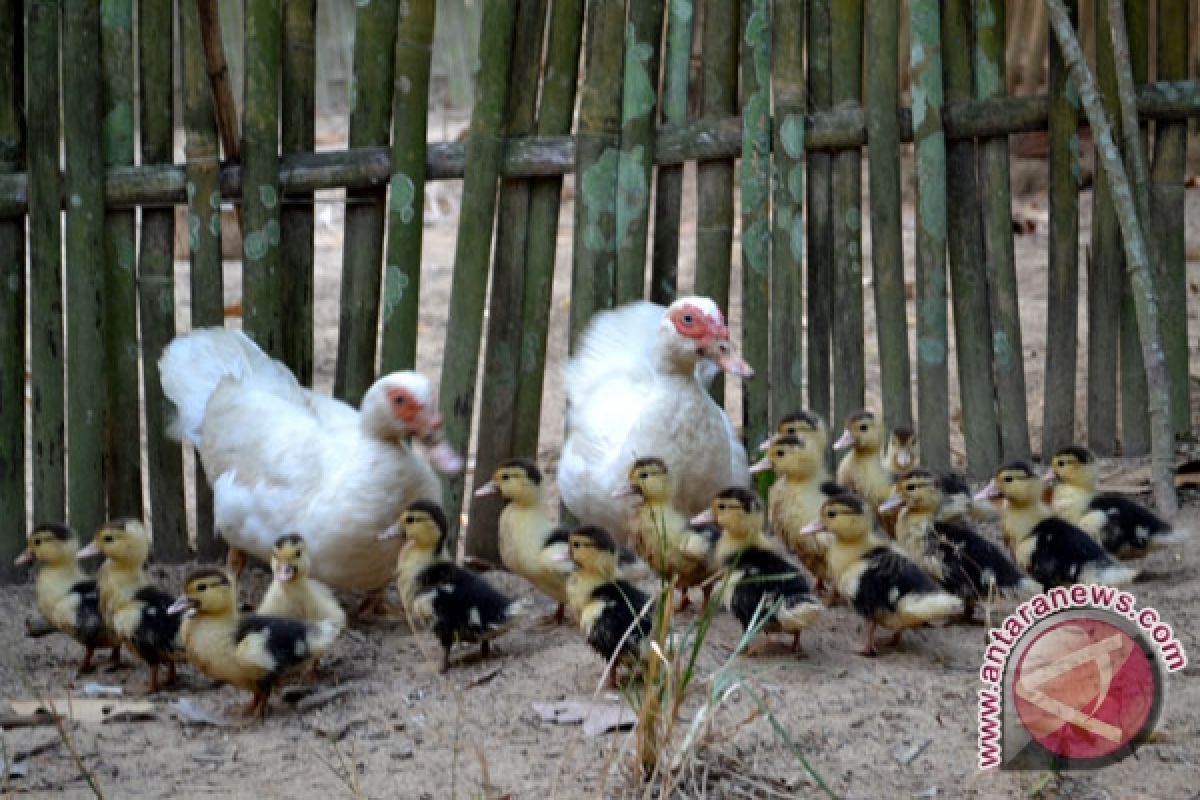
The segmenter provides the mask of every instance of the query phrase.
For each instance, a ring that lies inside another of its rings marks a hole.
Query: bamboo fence
[[[355,3],[348,148],[330,153],[314,149],[319,42],[316,0],[247,0],[237,42],[225,41],[214,0],[134,4],[132,0],[0,0],[0,323],[8,335],[0,338],[0,572],[7,576],[29,520],[66,520],[86,534],[106,516],[148,515],[158,559],[218,556],[206,479],[197,471],[195,531],[188,534],[181,446],[167,438],[155,364],[175,333],[174,205],[186,207],[192,325],[222,324],[221,204],[235,201],[243,249],[245,330],[308,383],[314,370],[314,307],[325,300],[314,296],[314,191],[345,189],[347,205],[335,392],[354,403],[378,372],[415,364],[425,184],[464,180],[439,397],[450,442],[475,453],[477,474],[512,455],[536,455],[546,370],[555,249],[565,175],[576,177],[569,331],[576,336],[595,310],[644,297],[667,303],[678,293],[685,164],[696,162],[696,290],[728,306],[732,281],[740,277],[742,348],[764,376],[744,388],[742,431],[755,444],[776,417],[803,405],[836,419],[865,401],[864,270],[870,265],[885,419],[892,425],[917,423],[927,464],[949,467],[950,391],[960,394],[969,473],[982,477],[1002,459],[1031,455],[1025,376],[1046,370],[1042,452],[1072,440],[1077,390],[1086,388],[1087,442],[1100,453],[1152,453],[1159,505],[1168,510],[1172,436],[1191,432],[1183,213],[1189,121],[1200,117],[1198,2],[946,0],[868,3],[859,0],[488,0],[483,3],[473,112],[466,142],[431,142],[426,135],[438,2],[379,0]],[[1047,131],[1049,250],[1046,353],[1041,364],[1026,361],[1018,310],[1023,298],[1014,265],[1009,153],[1013,135]],[[1077,349],[1082,125],[1098,144],[1086,302],[1088,341]],[[905,296],[902,170],[911,143],[915,175],[915,288]],[[476,500],[466,535],[472,554],[495,557],[492,507]],[[447,516],[461,518],[464,478],[447,480]],[[184,134],[184,162],[172,163],[176,128]],[[1086,387],[1075,386],[1075,363],[1088,363]],[[915,351],[909,352],[908,308],[915,309]],[[863,156],[869,168],[870,203],[863,200]],[[871,259],[863,258],[863,225],[870,225]],[[957,355],[958,387],[950,386],[950,351]],[[487,422],[473,424],[478,388]]]

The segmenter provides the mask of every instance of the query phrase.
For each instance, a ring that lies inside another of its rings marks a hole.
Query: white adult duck
[[[282,534],[302,536],[312,560],[312,578],[339,589],[378,592],[391,580],[400,543],[376,540],[408,504],[419,499],[441,501],[441,486],[428,461],[411,447],[411,437],[425,443],[429,459],[443,472],[456,472],[463,461],[440,436],[440,421],[429,380],[413,371],[384,375],[369,388],[358,410],[332,397],[303,388],[284,365],[268,357],[245,335],[233,329],[209,328],[178,337],[165,350],[159,362],[162,388],[179,413],[172,430],[195,446],[214,490],[214,515],[218,531],[231,545],[231,565],[240,569],[242,550],[269,561],[274,543]]]
[[[581,523],[598,525],[612,531],[625,531],[629,524],[628,505],[618,495],[627,484],[630,466],[641,456],[657,456],[676,479],[675,506],[689,516],[704,510],[717,492],[730,486],[747,486],[749,478],[746,453],[727,414],[707,393],[702,374],[715,374],[714,364],[736,378],[751,378],[754,370],[735,352],[721,311],[709,297],[685,297],[666,307],[639,301],[593,316],[565,370],[568,431],[558,472],[561,495],[566,506]]]

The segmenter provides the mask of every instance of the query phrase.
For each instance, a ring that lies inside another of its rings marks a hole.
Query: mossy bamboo
[[[181,444],[167,437],[167,406],[159,387],[158,361],[164,348],[175,335],[174,272],[174,209],[144,209],[142,216],[140,256],[138,275],[144,384],[147,388],[144,400],[147,443],[147,465],[153,537],[153,554],[159,561],[174,562],[190,559],[184,497]],[[144,164],[171,162],[173,155],[173,93],[172,6],[153,0],[140,0],[138,11],[138,40],[140,73],[141,159]]]
[[[829,419],[831,408],[831,334],[833,301],[832,156],[822,152],[807,155],[807,224],[808,228],[807,313],[808,398],[811,409]],[[807,0],[808,104],[810,116],[830,112],[832,104],[832,58],[830,0]],[[806,148],[814,135],[812,123],[806,125]]]
[[[769,365],[771,250],[770,204],[771,187],[771,21],[769,0],[742,0],[741,71],[744,128],[741,167],[742,322],[744,357],[761,369]],[[748,381],[743,388],[743,435],[751,442],[760,441],[769,431],[769,408],[768,381]]]
[[[220,139],[226,160],[240,164],[242,144],[238,112],[230,78],[230,70],[227,64],[217,0],[196,0],[202,40]],[[242,204],[237,204],[235,210],[240,234],[244,237],[245,229],[242,217]],[[240,3],[236,8],[239,18],[244,19],[244,9]]]
[[[436,11],[436,0],[417,0],[401,6],[398,16],[394,71],[392,149],[386,252],[383,285],[381,372],[415,368],[416,359],[427,152],[427,121],[433,36]]]
[[[382,188],[348,191],[345,215],[340,313],[334,394],[356,405],[376,376],[376,361],[386,206],[386,192]],[[350,104],[349,145],[353,147],[388,144],[393,96],[398,0],[377,0],[368,4],[358,4],[355,17],[354,60]]]

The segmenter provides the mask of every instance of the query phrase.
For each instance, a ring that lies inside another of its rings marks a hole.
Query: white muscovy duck
[[[593,316],[565,370],[567,401],[567,433],[558,472],[562,500],[579,522],[624,532],[629,528],[629,507],[618,495],[628,482],[629,469],[638,457],[659,457],[676,480],[675,504],[689,516],[705,509],[716,492],[731,486],[747,486],[750,478],[745,450],[724,410],[709,395],[704,384],[719,368],[738,378],[750,378],[754,372],[734,350],[721,311],[709,297],[686,297],[666,308],[647,302],[637,302]]]
[[[162,388],[178,412],[171,431],[195,446],[214,491],[214,515],[217,529],[231,547],[231,566],[240,567],[243,551],[269,561],[274,543],[283,534],[297,534],[305,540],[312,559],[312,577],[335,588],[377,593],[391,581],[399,548],[398,542],[379,542],[376,536],[392,524],[404,507],[418,499],[441,501],[441,486],[429,462],[410,446],[412,437],[423,442],[432,463],[445,473],[461,470],[463,461],[440,436],[440,421],[429,380],[415,372],[397,372],[381,377],[366,391],[359,410],[328,395],[303,388],[284,365],[270,358],[239,330],[209,327],[176,338],[165,350],[159,362]]]

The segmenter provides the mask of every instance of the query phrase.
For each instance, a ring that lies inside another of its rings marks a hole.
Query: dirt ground
[[[153,719],[71,725],[69,743],[106,797],[566,797],[637,796],[618,768],[630,743],[625,732],[586,739],[579,727],[542,722],[531,704],[592,699],[602,666],[571,627],[548,629],[531,622],[501,641],[498,659],[437,674],[438,646],[428,634],[413,634],[402,621],[364,625],[341,637],[327,661],[319,690],[344,685],[346,692],[314,710],[300,711],[277,698],[265,725],[213,726],[183,723],[167,704],[183,698],[219,715],[243,698],[184,668],[180,687],[155,697]],[[978,772],[976,706],[984,633],[982,626],[957,626],[911,633],[899,650],[871,660],[855,655],[862,624],[846,607],[831,609],[805,640],[806,655],[799,659],[778,651],[739,660],[735,667],[783,725],[800,752],[838,795],[848,797],[994,797],[1155,798],[1197,797],[1196,768],[1200,753],[1200,552],[1193,546],[1149,558],[1135,591],[1140,605],[1156,607],[1193,658],[1193,665],[1170,677],[1162,726],[1167,736],[1119,765],[1050,779],[1036,773]],[[743,692],[717,718],[712,744],[701,750],[689,796],[762,797],[818,796],[817,786],[765,717],[750,718],[751,699]],[[64,638],[25,639],[21,627],[34,610],[28,584],[0,591],[0,696],[3,703],[39,692],[61,693],[71,679],[78,649]],[[1017,164],[1015,208],[1037,225],[1033,233],[1015,237],[1030,408],[1040,410],[1045,329],[1046,213],[1036,164]],[[436,185],[427,201],[419,368],[437,377],[456,233],[459,184]],[[0,789],[33,796],[90,797],[76,760],[52,727],[4,730],[0,761],[26,762],[27,774]],[[337,193],[328,193],[318,202],[318,385],[331,386],[335,352],[342,210]],[[572,211],[568,194],[562,216],[549,359],[557,369],[565,356]],[[540,459],[552,478],[562,438],[563,387],[553,376],[547,381]],[[1200,317],[1200,191],[1189,191],[1189,317]],[[734,619],[722,614],[714,626],[699,667],[706,678],[727,660],[741,633]],[[681,272],[686,290],[694,262],[695,208],[685,215]],[[146,678],[141,669],[91,676],[89,680],[138,688]],[[500,585],[548,610],[548,603],[514,577],[499,576]],[[869,386],[878,387],[875,332],[868,322],[866,345]],[[155,579],[177,589],[186,568],[153,568]],[[240,300],[238,264],[227,264],[227,301]],[[1200,505],[1193,499],[1186,504],[1179,524],[1200,529]],[[243,586],[244,599],[257,599],[266,578],[254,570]],[[180,325],[186,328],[186,264],[179,264]],[[911,205],[905,209],[905,243],[910,281],[913,241]],[[1082,242],[1090,238],[1090,193],[1082,195]],[[1031,411],[1036,450],[1041,411]],[[739,327],[735,273],[732,324]],[[863,262],[871,263],[868,230]],[[736,420],[740,398],[730,397]]]

